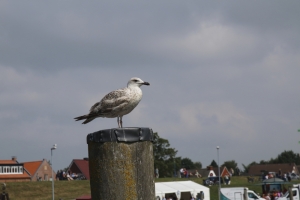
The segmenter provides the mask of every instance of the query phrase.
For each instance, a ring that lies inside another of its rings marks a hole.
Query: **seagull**
[[[101,100],[93,105],[90,109],[89,114],[84,115],[74,118],[77,121],[82,120],[86,120],[81,124],[86,124],[99,117],[112,118],[117,117],[118,127],[121,128],[123,127],[122,122],[122,117],[127,114],[131,112],[138,104],[142,98],[142,90],[139,88],[143,85],[151,85],[147,82],[145,82],[139,78],[135,77],[128,80],[127,87],[113,91],[104,96]]]

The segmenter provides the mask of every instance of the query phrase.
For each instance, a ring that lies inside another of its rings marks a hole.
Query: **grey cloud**
[[[87,157],[86,134],[102,129],[116,127],[116,119],[98,119],[87,125],[74,122],[72,118],[86,113],[91,105],[102,98],[108,92],[125,86],[129,78],[136,76],[151,83],[150,87],[142,88],[144,96],[138,108],[124,118],[124,126],[149,126],[161,136],[168,139],[180,156],[189,157],[195,161],[201,161],[204,166],[209,164],[216,156],[215,148],[218,144],[221,148],[221,161],[234,159],[240,164],[274,157],[282,151],[291,149],[297,152],[298,146],[296,133],[299,128],[299,72],[299,43],[298,2],[265,1],[261,2],[210,2],[156,1],[146,2],[128,1],[124,2],[108,1],[97,2],[67,1],[35,2],[1,2],[0,11],[0,121],[3,137],[0,145],[6,149],[5,159],[13,155],[24,161],[49,158],[49,150],[53,143],[59,144],[55,156],[58,169],[66,167],[73,158]],[[265,152],[266,142],[273,144],[279,141],[283,149],[271,145]],[[238,152],[242,149],[248,153],[247,157]]]

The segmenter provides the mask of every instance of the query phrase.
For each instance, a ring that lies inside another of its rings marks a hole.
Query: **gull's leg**
[[[122,123],[122,118],[123,116],[120,117],[120,122],[121,128],[123,128]]]
[[[117,119],[118,127],[121,128],[120,122],[119,118],[120,119],[118,115]]]

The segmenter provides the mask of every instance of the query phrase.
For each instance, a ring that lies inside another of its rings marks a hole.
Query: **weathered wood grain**
[[[114,200],[118,199],[127,200],[151,200],[155,199],[153,148],[152,142],[148,141],[142,141],[130,143],[116,142],[99,143],[93,142],[88,143],[89,157],[90,183],[91,187],[91,195],[93,200]]]

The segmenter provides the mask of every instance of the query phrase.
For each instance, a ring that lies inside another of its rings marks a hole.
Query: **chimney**
[[[17,161],[17,157],[16,156],[12,156],[12,160],[15,161]]]
[[[85,157],[86,158],[82,158],[84,159],[82,160],[89,161],[89,158]]]

